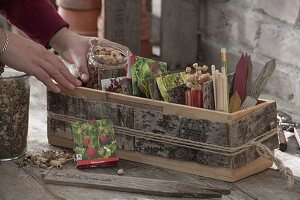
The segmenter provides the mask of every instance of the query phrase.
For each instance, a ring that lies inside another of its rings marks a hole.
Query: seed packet
[[[112,166],[117,164],[119,160],[117,156],[117,147],[115,135],[112,120],[93,120],[86,122],[72,122],[72,130],[74,141],[74,149],[76,157],[77,168],[91,167],[100,166]]]
[[[168,74],[170,75],[163,76],[156,78],[157,84],[160,91],[162,98],[163,96],[164,101],[169,101],[167,91],[172,89],[176,87],[186,83],[186,73],[184,72],[179,72],[181,73]]]
[[[132,87],[133,95],[136,96],[145,97],[150,99],[151,97],[149,90],[149,87],[145,79],[146,79],[150,77],[155,77],[167,71],[167,63],[153,60],[148,58],[145,58],[137,56],[132,56],[130,60],[131,60],[132,64],[131,66],[132,80]]]
[[[101,86],[103,91],[115,92],[116,93],[122,93],[122,88],[121,83],[124,78],[125,77],[119,77],[115,78],[103,79],[101,81]]]

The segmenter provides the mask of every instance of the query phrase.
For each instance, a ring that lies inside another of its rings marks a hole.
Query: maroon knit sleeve
[[[54,6],[47,0],[0,0],[0,4],[1,14],[7,18],[9,22],[13,24],[23,31],[29,37],[42,45],[46,46],[51,38],[57,31],[63,27],[68,25],[58,14]]]

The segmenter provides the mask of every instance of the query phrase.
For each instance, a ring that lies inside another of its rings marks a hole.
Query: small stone
[[[124,170],[123,169],[119,169],[117,172],[118,175],[124,175]]]

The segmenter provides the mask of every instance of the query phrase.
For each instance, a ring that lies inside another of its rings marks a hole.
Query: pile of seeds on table
[[[74,160],[74,155],[71,153],[63,151],[54,151],[49,150],[45,151],[41,151],[43,152],[40,154],[36,154],[29,152],[27,152],[23,158],[16,162],[17,163],[19,167],[28,166],[28,165],[33,166],[39,167],[45,169],[49,169],[54,168],[61,169],[65,163],[66,164],[69,160],[70,161]]]

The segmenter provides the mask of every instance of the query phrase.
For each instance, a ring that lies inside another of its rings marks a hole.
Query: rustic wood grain
[[[87,173],[76,170],[52,170],[45,176],[43,180],[48,184],[71,185],[71,186],[88,187],[93,188],[127,192],[147,194],[156,195],[156,196],[183,197],[203,198],[222,197],[221,193],[226,194],[230,194],[229,190],[222,189],[209,187],[205,187],[195,184],[182,183],[174,181],[171,181],[156,179],[133,177],[126,176],[124,177],[113,175],[91,173]]]
[[[135,108],[134,111],[134,129],[143,131],[152,132],[156,134],[169,135],[175,137],[193,140],[194,141],[212,143],[223,146],[228,146],[227,129],[226,123],[221,123],[208,120],[200,120],[182,117],[175,115],[169,115],[158,112],[146,111],[141,109]]]
[[[265,106],[265,107],[255,111],[252,113],[236,121],[232,124],[232,133],[234,133],[234,135],[232,135],[232,146],[234,147],[239,146],[252,139],[268,131],[270,131],[270,127],[272,123],[277,123],[277,115],[276,104],[275,102],[271,102],[271,103]]]
[[[262,91],[268,82],[276,67],[276,64],[274,59],[266,63],[262,70],[256,79],[251,88],[251,91],[249,96],[253,97],[254,99],[258,99],[258,98],[262,92]]]
[[[0,164],[0,177],[1,175],[0,183],[1,187],[0,188],[0,200],[21,199],[31,200],[44,199],[54,200],[58,199],[56,195],[50,192],[42,185],[32,177],[25,172],[22,168],[18,168],[14,162],[4,162]]]
[[[141,31],[140,22],[140,16],[141,0],[133,0],[129,1],[125,0],[105,0],[105,18],[104,16],[105,24],[105,28],[104,32],[105,38],[114,42],[127,46],[134,54],[139,55],[141,51],[140,40]]]
[[[260,109],[237,121],[232,124],[231,134],[231,146],[236,147],[246,143],[251,140],[260,135],[266,132],[271,130],[271,124],[277,123],[277,118],[276,103],[274,102],[261,109]],[[238,167],[242,166],[246,163],[258,157],[258,155],[254,148],[250,148],[245,152],[239,155],[234,158],[233,166]],[[276,135],[264,142],[271,150],[278,147],[278,139],[277,135]]]

